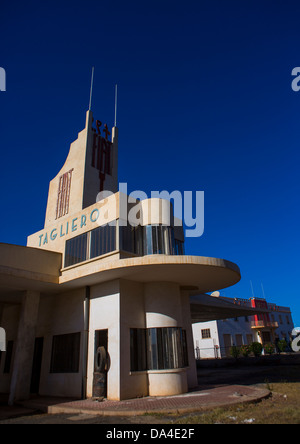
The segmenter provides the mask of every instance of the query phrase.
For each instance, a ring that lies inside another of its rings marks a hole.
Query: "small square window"
[[[211,333],[210,329],[204,329],[202,330],[201,331],[202,339],[210,339],[211,337]]]

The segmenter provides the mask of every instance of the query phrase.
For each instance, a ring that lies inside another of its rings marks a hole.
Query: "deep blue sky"
[[[300,327],[299,280],[299,199],[300,94],[291,90],[291,70],[300,65],[300,2],[287,0],[189,0],[183,1],[155,0],[25,1],[1,0],[0,23],[0,65],[7,71],[7,93],[0,92],[0,137],[1,159],[0,194],[2,208],[0,232],[0,241],[25,245],[27,236],[43,228],[49,181],[58,173],[66,158],[70,144],[84,127],[89,98],[91,67],[95,66],[93,110],[96,117],[112,126],[114,114],[114,85],[118,82],[119,90],[118,112],[120,181],[128,182],[129,191],[140,189],[148,193],[152,190],[205,191],[205,234],[200,238],[186,240],[186,253],[223,258],[236,262],[241,267],[242,279],[239,284],[222,292],[227,296],[246,298],[252,297],[250,279],[256,296],[262,297],[261,281],[268,300],[292,308],[295,324]]]

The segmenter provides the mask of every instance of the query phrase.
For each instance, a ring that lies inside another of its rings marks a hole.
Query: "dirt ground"
[[[2,420],[0,424],[300,424],[300,365],[292,360],[290,366],[287,361],[284,365],[275,364],[248,366],[241,366],[233,363],[230,367],[212,368],[208,367],[198,368],[198,380],[201,388],[211,388],[229,384],[254,385],[266,387],[272,392],[270,397],[258,403],[238,405],[230,408],[219,408],[197,414],[181,415],[149,415],[130,417],[102,417],[84,414],[71,414],[49,415],[36,412],[27,416]]]
[[[209,386],[218,386],[224,384],[231,384],[254,385],[268,388],[272,392],[270,397],[258,403],[238,405],[234,407],[215,409],[199,415],[195,414],[175,419],[173,423],[180,424],[300,424],[300,365],[278,365],[269,366],[241,367],[235,367],[212,369],[200,369],[198,374],[199,376],[199,385],[202,381]]]

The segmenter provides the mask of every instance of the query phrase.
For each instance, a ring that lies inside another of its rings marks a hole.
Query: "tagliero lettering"
[[[2,328],[0,328],[0,350],[1,352],[5,352],[6,350],[6,333],[4,329]]]
[[[39,235],[39,247],[46,245],[51,242],[55,241],[57,238],[61,238],[69,235],[70,234],[82,229],[88,225],[86,224],[90,222],[94,224],[99,220],[101,208],[96,208],[88,214],[82,214],[81,216],[65,222],[60,225],[59,228],[55,228],[48,232]],[[115,223],[114,220],[111,224]]]

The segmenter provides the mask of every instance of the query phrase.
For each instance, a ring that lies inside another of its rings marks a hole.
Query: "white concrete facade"
[[[193,331],[194,345],[196,358],[201,359],[209,359],[220,358],[230,356],[230,348],[233,346],[249,345],[253,342],[259,342],[263,344],[270,342],[276,345],[277,340],[285,339],[289,344],[294,326],[291,311],[289,307],[282,307],[271,303],[267,303],[269,311],[267,321],[257,321],[254,316],[244,316],[207,322],[202,322],[193,324]],[[246,300],[241,300],[243,305]],[[267,334],[264,338],[263,332]],[[249,300],[249,307],[252,302]]]
[[[112,401],[143,396],[160,396],[184,393],[197,385],[192,326],[197,320],[256,313],[260,310],[215,300],[204,293],[228,287],[238,282],[241,277],[238,265],[222,259],[183,255],[180,247],[184,240],[183,229],[175,225],[169,202],[162,199],[152,199],[141,202],[130,202],[115,189],[118,182],[118,129],[113,127],[111,143],[90,110],[86,117],[86,126],[72,145],[64,167],[50,183],[45,225],[42,230],[28,237],[27,247],[0,244],[0,326],[6,330],[7,350],[1,354],[0,369],[0,392],[9,394],[10,405],[33,394],[79,398],[99,397],[99,392]],[[137,227],[123,227],[122,223],[131,213],[140,219]],[[109,196],[97,202],[98,192],[105,189],[111,192]]]
[[[112,400],[125,399],[142,396],[152,396],[184,393],[190,387],[197,386],[196,369],[192,364],[189,368],[175,370],[132,372],[130,368],[130,328],[152,328],[180,326],[187,330],[189,345],[189,359],[193,364],[194,356],[188,295],[180,291],[179,286],[173,283],[152,283],[146,284],[125,280],[114,280],[90,288],[90,319],[88,337],[87,397],[93,397],[93,386],[95,335],[96,330],[108,329],[108,350],[111,364],[108,374],[108,397]],[[37,338],[42,337],[44,341],[39,393],[41,395],[81,398],[84,369],[83,351],[84,331],[83,309],[85,296],[85,288],[53,296],[48,296],[41,298],[38,309],[38,316],[31,317],[31,322],[37,322],[31,333]],[[77,373],[50,373],[53,337],[59,335],[68,335],[79,331],[81,335],[80,358],[81,365]],[[22,364],[16,365],[17,353],[17,344],[22,344],[22,350],[24,343],[19,336],[24,334],[24,321],[20,318],[22,311],[22,305],[7,306],[4,308],[1,324],[5,330],[9,341],[15,343],[12,359],[15,368],[22,369],[22,377],[26,379],[28,393],[31,374],[25,374],[24,369],[31,373],[30,366]],[[0,365],[0,392],[5,393],[12,391],[12,384],[15,377],[13,371],[5,372],[5,353]],[[14,390],[15,399],[24,399],[23,395]],[[171,299],[171,310],[168,308],[170,301],[162,295],[168,294]],[[32,348],[34,344],[33,338],[28,337]],[[23,380],[18,386],[26,388]]]

